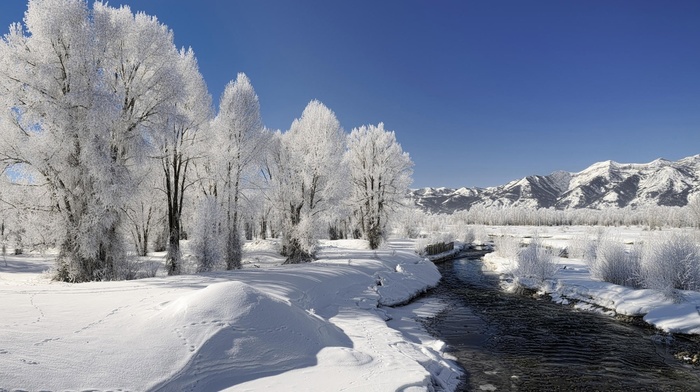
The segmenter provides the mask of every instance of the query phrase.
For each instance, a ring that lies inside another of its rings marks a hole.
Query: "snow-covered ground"
[[[680,302],[675,301],[656,290],[644,289],[635,289],[593,279],[585,260],[573,258],[557,258],[559,269],[552,279],[543,282],[520,280],[520,283],[550,295],[554,301],[564,304],[572,304],[579,309],[602,311],[612,315],[642,316],[647,323],[667,332],[690,334],[700,334],[700,293],[692,291],[682,291]],[[486,229],[491,236],[513,236],[526,243],[536,234],[544,244],[553,248],[563,249],[572,245],[572,241],[583,236],[595,236],[598,230],[606,230],[606,235],[624,243],[629,244],[647,240],[656,233],[633,227],[594,229],[586,227],[561,227],[540,228],[524,227],[490,227]],[[484,259],[486,268],[507,275],[515,266],[515,260],[501,257],[496,253],[490,253]],[[511,289],[515,283],[512,279],[503,279],[504,286]]]
[[[441,277],[433,264],[416,256],[411,241],[394,241],[379,251],[369,251],[364,241],[327,241],[321,248],[318,261],[302,265],[281,266],[270,243],[247,244],[246,268],[237,271],[128,281],[73,284],[54,282],[43,272],[53,264],[46,256],[7,256],[7,265],[0,259],[0,390],[129,390],[198,391],[210,390],[263,391],[280,390],[413,391],[456,388],[460,372],[440,341],[431,338],[414,319],[439,312],[441,305],[424,299],[402,307],[387,307],[405,302],[438,282]]]

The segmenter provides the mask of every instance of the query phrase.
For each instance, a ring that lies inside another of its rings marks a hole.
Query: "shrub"
[[[535,238],[528,246],[520,250],[517,254],[517,267],[513,273],[518,277],[536,278],[541,281],[551,278],[557,272],[558,267],[551,250],[543,246],[539,239]]]
[[[158,261],[152,260],[148,260],[143,262],[141,266],[141,273],[144,278],[150,278],[155,277],[162,264]]]
[[[597,246],[595,257],[591,259],[587,258],[588,265],[592,276],[597,279],[615,284],[633,287],[639,287],[640,283],[641,268],[640,263],[640,253],[637,247],[628,252],[625,245],[618,241],[607,239],[603,239]]]
[[[138,273],[140,268],[140,264],[135,256],[125,256],[120,262],[116,264],[116,279],[121,280],[132,280],[138,278]]]
[[[474,238],[474,243],[484,245],[488,243],[490,239],[485,227],[481,225],[475,225],[477,226],[472,226],[472,230],[474,234],[475,240]]]
[[[426,246],[442,243],[447,243],[455,241],[455,235],[450,232],[432,232],[428,237],[420,238],[415,242],[414,249],[417,253],[423,255],[426,251]]]
[[[193,238],[191,242],[191,251],[197,262],[197,272],[205,272],[214,270],[222,266],[224,251],[224,242],[218,226],[220,213],[220,209],[214,198],[205,198],[200,202],[193,229]]]
[[[461,238],[460,241],[467,245],[471,244],[475,242],[475,233],[473,229],[471,228],[467,228],[463,233]]]
[[[606,237],[605,230],[601,229],[592,234],[591,233],[580,235],[574,238],[571,245],[568,249],[568,254],[570,258],[580,258],[590,263],[595,260],[597,255],[598,245],[605,240]]]
[[[650,242],[643,254],[641,268],[644,283],[646,287],[660,290],[673,297],[678,297],[674,290],[700,290],[700,250],[691,236],[682,234],[672,234],[663,236]]]
[[[500,256],[506,258],[516,258],[521,248],[519,239],[508,234],[503,234],[500,236],[495,238],[494,241],[495,253]]]

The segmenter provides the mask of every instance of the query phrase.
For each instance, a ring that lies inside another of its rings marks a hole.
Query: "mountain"
[[[485,188],[425,188],[410,190],[410,197],[416,205],[426,211],[434,213],[448,213],[476,206],[492,207],[515,206],[562,209],[579,208],[603,209],[610,208],[652,206],[685,206],[688,202],[689,196],[700,192],[700,154],[676,161],[658,159],[646,164],[625,164],[609,161],[596,163],[578,173],[558,171],[548,175],[532,175],[501,186]]]

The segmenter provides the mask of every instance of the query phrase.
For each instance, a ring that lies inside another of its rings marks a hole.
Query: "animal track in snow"
[[[80,333],[86,330],[102,323],[109,317],[114,315],[124,308],[128,307],[128,305],[126,306],[119,307],[114,309],[103,318],[93,322],[73,332],[76,334]]]
[[[59,337],[55,338],[47,338],[39,342],[35,343],[34,342],[34,346],[38,346],[43,345],[50,342],[55,341],[61,340],[61,338],[57,338]]]
[[[218,327],[224,327],[229,325],[223,321],[216,319],[218,320],[205,320],[198,322],[192,322],[188,324],[178,328],[173,329],[172,332],[183,342],[183,346],[186,346],[190,352],[196,351],[196,346],[190,342],[188,338],[185,336],[184,331],[189,328],[195,328],[201,326],[214,325]]]
[[[34,299],[36,295],[37,294],[32,294],[30,297],[30,303],[39,313],[39,317],[37,317],[35,321],[31,322],[34,323],[39,323],[45,316],[44,312],[43,311],[40,307],[35,304]]]

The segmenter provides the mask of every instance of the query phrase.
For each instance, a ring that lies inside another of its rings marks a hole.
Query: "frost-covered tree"
[[[222,224],[225,236],[224,258],[227,270],[241,267],[242,251],[240,228],[241,224],[241,215],[240,206],[244,188],[251,183],[251,177],[255,176],[259,169],[266,141],[266,134],[261,121],[259,99],[245,73],[239,73],[236,80],[229,83],[221,96],[219,111],[211,126],[216,137],[211,140],[217,144],[210,149],[218,153],[214,160],[218,182],[222,185],[217,186],[225,218]]]
[[[132,168],[143,159],[157,128],[159,114],[170,110],[182,84],[176,66],[177,52],[173,44],[171,32],[154,18],[143,14],[133,14],[127,7],[115,8],[96,2],[92,10],[82,0],[30,0],[23,25],[13,24],[0,43],[0,158],[5,168],[26,165],[32,187],[45,187],[60,228],[58,279],[74,281],[116,278],[116,264],[124,258],[118,229],[122,219],[121,213],[133,189]]]
[[[384,126],[382,122],[377,126],[371,125],[353,129],[347,139],[348,150],[346,155],[351,174],[352,190],[350,203],[360,227],[364,238],[369,241],[370,249],[376,249],[380,244],[383,237],[391,214],[397,210],[408,191],[408,187],[412,181],[411,177],[413,164],[408,154],[401,149],[393,131],[385,131]]]
[[[196,182],[191,176],[195,160],[203,159],[207,152],[207,128],[212,116],[211,99],[204,80],[198,69],[197,61],[192,50],[180,51],[177,61],[178,69],[182,78],[182,85],[177,99],[171,109],[160,116],[163,130],[157,137],[162,176],[162,190],[166,196],[168,235],[168,241],[166,259],[166,268],[169,274],[179,274],[181,269],[180,241],[182,233],[182,221],[185,193]]]
[[[191,249],[197,263],[197,272],[207,272],[216,269],[223,260],[223,255],[225,248],[219,225],[221,213],[221,207],[216,199],[212,196],[204,196],[200,201],[193,226]]]
[[[153,191],[158,187],[160,180],[158,166],[148,162],[141,167],[140,173],[134,173],[138,177],[136,186],[133,193],[124,208],[123,214],[126,222],[125,228],[129,235],[136,251],[136,254],[140,256],[146,256],[148,251],[149,243],[155,230],[159,228],[159,224],[165,215],[165,211],[164,204],[161,198],[154,198]]]
[[[298,262],[310,259],[317,239],[321,231],[327,230],[328,225],[339,212],[347,180],[347,171],[343,161],[345,149],[345,135],[334,113],[319,101],[313,100],[307,106],[300,117],[293,122],[288,132],[277,136],[278,140],[273,158],[273,178],[276,204],[283,217],[283,254],[288,257],[288,262]]]
[[[700,228],[700,195],[695,195],[688,203],[685,208],[687,211],[690,219],[690,223],[693,227]]]
[[[260,226],[259,231],[263,239],[269,234],[272,238],[277,237],[280,232],[283,225],[285,206],[282,200],[282,191],[281,193],[283,167],[281,145],[282,134],[280,130],[272,131],[266,129],[267,137],[267,142],[266,147],[263,152],[260,174],[262,174],[257,178],[260,185],[256,187],[258,191],[256,200],[254,195],[248,198],[248,210],[257,212],[256,216]],[[255,207],[251,208],[250,204],[255,204]]]

